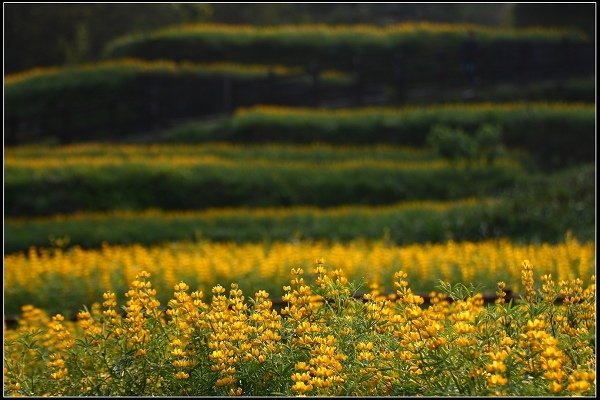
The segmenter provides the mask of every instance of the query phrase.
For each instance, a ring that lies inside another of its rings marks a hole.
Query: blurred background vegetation
[[[193,237],[200,231],[209,238],[244,240],[265,238],[291,239],[300,228],[308,238],[375,237],[385,232],[397,243],[455,238],[474,240],[503,236],[521,240],[561,240],[568,229],[584,240],[593,237],[595,101],[594,54],[595,4],[364,4],[232,4],[220,3],[42,4],[5,4],[5,146],[24,144],[7,152],[5,184],[8,243],[11,250],[47,243],[50,236],[63,235],[95,247],[103,240],[150,242]],[[135,216],[104,215],[107,236],[94,236],[91,213],[67,223],[51,219],[56,214],[111,212],[115,210],[136,211]],[[370,207],[334,217],[293,207],[337,207],[349,205]],[[419,225],[431,206],[426,201],[437,201],[446,213]],[[202,212],[212,207],[242,207],[232,215],[215,217]],[[154,208],[165,211],[192,210],[184,220],[174,214],[144,216],[144,210]],[[284,214],[257,214],[243,208],[288,207]],[[417,214],[398,202],[424,201]],[[146,224],[156,224],[160,235],[150,238]],[[55,144],[84,145],[62,149]],[[408,227],[425,227],[408,235]],[[286,226],[277,232],[267,226]],[[49,146],[31,150],[26,145]]]
[[[34,67],[73,64],[100,59],[103,47],[110,41],[125,34],[142,32],[181,23],[210,22],[214,23],[270,25],[304,23],[348,24],[363,23],[381,25],[409,21],[420,21],[464,23],[503,27],[545,26],[575,28],[581,30],[595,41],[595,9],[593,3],[581,4],[524,4],[502,3],[480,4],[463,3],[451,4],[405,4],[401,3],[387,4],[356,3],[352,4],[302,4],[298,3],[276,4],[179,3],[163,4],[132,3],[128,4],[21,4],[4,4],[4,53],[5,57],[4,70],[6,74]]]
[[[4,4],[5,251],[28,257],[39,252],[105,247],[103,243],[151,246],[174,241],[255,243],[329,241],[334,244],[359,239],[397,245],[500,239],[529,244],[565,242],[565,238],[591,242],[595,236],[595,134],[595,4],[492,3],[234,4],[220,3]],[[27,279],[7,297],[13,309],[39,292],[53,299],[63,279],[59,276],[57,289],[30,287]],[[29,269],[12,264],[14,274]],[[229,269],[227,257],[215,261]]]

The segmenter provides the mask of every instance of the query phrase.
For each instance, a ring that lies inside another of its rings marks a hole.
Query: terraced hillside
[[[419,23],[393,26],[185,26],[121,38],[107,46],[104,62],[26,71],[5,77],[4,249],[4,312],[16,317],[6,348],[5,388],[15,395],[173,395],[305,394],[342,395],[494,395],[591,394],[595,389],[593,344],[595,337],[595,106],[593,66],[588,40],[578,32],[534,29],[505,30],[465,25]],[[481,52],[475,74],[462,64],[473,39]],[[43,332],[44,341],[33,340],[35,332]],[[326,357],[332,365],[314,366]],[[72,328],[64,317],[78,319]]]

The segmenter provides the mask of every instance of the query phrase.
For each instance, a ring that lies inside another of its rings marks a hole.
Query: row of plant
[[[341,144],[387,143],[408,146],[424,146],[432,128],[439,124],[455,130],[463,130],[469,135],[474,135],[484,124],[492,124],[500,127],[502,143],[508,147],[525,149],[542,165],[558,167],[568,164],[594,160],[595,110],[593,105],[577,103],[482,103],[478,104],[448,104],[425,107],[338,109],[331,110],[306,108],[293,108],[273,106],[258,106],[237,110],[233,117],[207,129],[198,129],[199,140],[213,140],[253,143],[258,142],[277,142],[304,143],[319,142]]]
[[[527,175],[517,163],[471,166],[467,164],[448,165],[444,162],[432,165],[422,162],[410,164],[368,161],[341,162],[322,166],[305,163],[204,163],[185,166],[163,164],[131,163],[101,166],[75,165],[58,165],[51,168],[6,167],[4,188],[6,216],[44,215],[80,211],[159,208],[166,210],[179,210],[234,206],[285,206],[300,205],[331,206],[345,204],[388,204],[406,200],[434,199],[446,200],[477,196],[492,196],[512,186]]]
[[[143,72],[170,74],[175,75],[196,73],[208,75],[212,74],[219,75],[226,73],[242,78],[252,79],[258,77],[265,77],[269,72],[281,76],[295,75],[302,74],[301,69],[275,65],[271,66],[257,65],[244,65],[228,63],[199,64],[188,62],[179,63],[172,60],[164,60],[151,61],[128,58],[83,64],[67,67],[40,67],[11,74],[6,76],[5,83],[11,91],[22,90],[32,91],[39,87],[56,87],[81,85],[90,80],[102,80],[107,72],[111,72],[117,84],[128,74],[133,75]]]
[[[471,62],[477,65],[477,74],[487,81],[512,80],[517,73],[534,79],[593,74],[593,45],[579,32],[536,29],[500,29],[470,25],[419,23],[406,23],[397,25],[379,26],[360,25],[355,26],[300,25],[290,26],[273,26],[189,25],[169,27],[152,32],[125,36],[108,44],[105,53],[107,58],[128,57],[198,61],[225,61],[261,64],[273,63],[305,67],[312,73],[321,69],[335,69],[355,72],[363,81],[388,83],[407,82],[427,82],[443,73],[449,82],[466,82],[469,78],[463,69],[465,63]]]
[[[408,244],[418,242],[440,242],[451,239],[477,241],[499,237],[525,242],[559,242],[568,229],[579,240],[592,240],[595,236],[595,165],[588,165],[549,176],[543,175],[531,177],[507,192],[504,196],[491,200],[468,199],[449,202],[419,201],[386,206],[342,206],[333,208],[291,207],[213,209],[201,211],[176,211],[166,212],[161,210],[129,211],[118,210],[101,213],[82,213],[59,215],[41,218],[6,218],[4,228],[4,248],[7,253],[26,249],[30,246],[41,247],[59,243],[63,246],[79,245],[87,248],[100,246],[103,242],[126,244],[140,243],[146,245],[175,240],[262,241],[309,239],[323,239],[345,241],[358,237],[377,239],[384,237],[395,244]]]
[[[64,246],[80,245],[86,248],[98,247],[105,242],[116,244],[140,244],[147,245],[176,240],[206,240],[245,242],[308,239],[322,239],[348,241],[357,237],[377,239],[385,236],[394,243],[401,244],[430,241],[438,242],[450,239],[475,241],[497,236],[507,236],[518,233],[517,226],[510,231],[502,223],[509,219],[501,220],[499,206],[494,203],[470,199],[450,202],[412,202],[389,206],[345,206],[323,209],[314,207],[213,209],[204,211],[168,212],[159,210],[135,211],[112,211],[104,213],[80,213],[54,216],[43,218],[6,218],[4,228],[4,249],[6,253],[27,250],[30,246],[43,247],[59,243]],[[557,239],[561,238],[565,230],[550,232],[546,226],[544,231],[539,232],[545,240],[555,234]],[[536,227],[529,222],[527,226]]]
[[[71,67],[34,69],[6,77],[4,90],[6,123],[5,128],[8,145],[32,137],[56,137],[63,142],[87,140],[141,132],[163,126],[178,118],[187,118],[231,111],[239,106],[260,103],[291,104],[308,104],[313,86],[313,81],[300,70],[279,66],[220,64],[205,65],[161,60],[152,62],[132,59],[123,59]],[[325,75],[321,86],[325,89],[347,86],[351,83],[349,77],[340,73],[331,72]],[[279,90],[277,84],[285,84],[285,90]],[[180,101],[184,94],[186,101]]]
[[[47,157],[6,157],[4,166],[12,171],[25,170],[33,171],[88,167],[99,168],[103,167],[126,168],[133,166],[152,168],[169,166],[178,168],[213,167],[222,167],[239,168],[243,165],[252,168],[258,168],[265,167],[277,169],[284,168],[303,169],[320,168],[327,170],[344,170],[358,168],[389,169],[402,170],[434,170],[463,167],[476,168],[493,164],[498,166],[519,168],[520,164],[515,158],[503,157],[493,157],[492,161],[487,164],[485,155],[469,158],[457,155],[453,158],[448,155],[442,158],[429,151],[429,159],[422,156],[426,153],[409,153],[407,159],[352,158],[346,157],[342,154],[339,160],[330,160],[315,156],[296,154],[297,160],[281,158],[274,160],[266,157],[256,158],[246,155],[239,158],[231,157],[224,157],[208,154],[157,154],[153,156],[149,153],[123,157],[118,155],[107,154],[94,156],[79,156],[75,155],[61,159],[58,154]]]
[[[138,60],[124,60],[62,69],[52,68],[8,76],[5,90],[6,100],[6,136],[8,145],[38,137],[56,138],[64,142],[87,141],[104,138],[122,138],[135,133],[172,126],[179,119],[200,117],[258,103],[299,104],[304,97],[308,105],[313,83],[306,77],[293,77],[306,93],[302,96],[288,86],[285,90],[275,89],[277,76],[294,76],[294,70],[281,67],[223,65],[205,66],[168,61],[146,62]],[[560,132],[568,128],[579,141],[588,135],[593,114],[593,106],[577,104],[510,103],[497,105],[479,104],[438,105],[424,108],[334,110],[329,117],[329,110],[285,109],[259,107],[238,112],[234,118],[223,123],[178,125],[165,134],[166,140],[267,141],[358,143],[387,142],[412,146],[423,143],[425,134],[436,124],[444,124],[472,130],[486,122],[504,127],[507,144],[535,151],[539,138],[549,143],[541,148],[541,159],[556,157],[557,150],[569,144]],[[327,84],[343,86],[348,79],[331,76]],[[217,101],[213,95],[207,104],[206,92],[219,93]],[[189,94],[189,101],[177,101],[183,93]],[[531,134],[539,129],[549,132],[544,134]],[[574,154],[573,159],[581,158],[581,154]],[[400,124],[398,118],[407,121]],[[298,126],[298,117],[303,123]]]
[[[369,160],[407,162],[439,161],[439,156],[428,148],[420,148],[402,147],[382,144],[378,145],[334,145],[323,143],[295,145],[271,143],[249,144],[219,142],[198,144],[191,143],[179,144],[152,143],[138,144],[86,143],[58,146],[33,144],[6,148],[4,152],[5,165],[10,166],[52,162],[59,160],[67,162],[73,159],[79,159],[86,163],[102,158],[120,159],[124,162],[132,160],[143,160],[147,162],[157,158],[165,158],[171,161],[180,158],[210,158],[236,162],[252,162],[257,161],[323,163]]]
[[[581,275],[567,281],[548,274],[541,277],[541,285],[535,285],[533,266],[527,259],[521,265],[522,301],[506,303],[505,282],[497,283],[497,304],[485,307],[476,288],[442,282],[427,308],[422,309],[423,297],[414,294],[408,280],[413,277],[401,268],[393,273],[394,296],[382,296],[376,281],[362,300],[351,297],[356,288],[340,270],[328,270],[320,258],[312,271],[314,279],[305,280],[303,268],[292,268],[289,286],[284,287],[286,307],[277,312],[268,292],[260,289],[247,299],[237,284],[231,284],[229,292],[220,284],[211,289],[212,298],[204,300],[206,291],[193,291],[182,281],[165,290],[154,288],[155,276],[143,270],[131,281],[125,304],[111,290],[98,297],[96,306],[80,311],[76,325],[68,322],[59,314],[52,317],[36,307],[24,306],[18,330],[4,332],[4,391],[9,395],[81,396],[231,395],[294,395],[503,396],[594,395],[596,378],[595,335],[595,279],[586,285]],[[163,301],[157,299],[173,291],[171,299]],[[561,306],[553,304],[559,295],[564,298]],[[117,310],[123,305],[124,316]]]
[[[45,246],[54,238],[69,237],[70,243],[90,247],[97,246],[104,240],[114,243],[132,243],[137,241],[148,244],[170,240],[206,238],[213,240],[284,240],[296,237],[347,240],[358,235],[376,239],[386,232],[395,243],[438,241],[447,239],[476,240],[505,235],[516,240],[534,240],[557,241],[567,229],[583,240],[594,238],[594,220],[595,166],[590,164],[551,175],[524,175],[506,187],[501,197],[491,204],[475,200],[446,202],[419,201],[386,206],[380,209],[370,206],[350,206],[322,209],[303,207],[248,208],[243,199],[253,199],[251,194],[241,195],[239,201],[244,208],[186,211],[117,211],[123,204],[124,189],[111,188],[109,192],[94,191],[98,199],[106,199],[106,203],[96,203],[90,196],[89,205],[102,204],[108,212],[100,213],[82,213],[31,219],[22,218],[27,211],[38,210],[29,204],[44,206],[75,204],[82,208],[82,193],[91,190],[83,186],[74,192],[63,190],[55,170],[60,163],[71,172],[75,165],[97,165],[96,160],[120,160],[118,166],[126,170],[132,167],[124,162],[132,159],[150,166],[163,154],[161,163],[169,163],[178,170],[183,168],[181,160],[196,161],[215,153],[218,162],[248,158],[242,163],[233,163],[238,169],[251,165],[281,166],[280,161],[289,158],[302,171],[323,171],[335,164],[339,167],[379,165],[386,176],[385,167],[416,165],[424,161],[430,169],[441,162],[429,151],[400,150],[390,147],[345,148],[337,149],[330,146],[309,146],[300,148],[284,146],[251,146],[245,154],[241,146],[220,145],[178,146],[153,145],[148,147],[91,145],[57,148],[49,155],[42,155],[43,148],[33,147],[7,150],[5,162],[7,187],[13,188],[16,165],[28,165],[24,186],[39,178],[39,185],[55,185],[54,195],[34,193],[17,196],[29,206],[20,218],[13,206],[13,190],[5,191],[7,215],[14,215],[5,221],[5,251],[14,251],[26,248],[30,245]],[[158,193],[154,199],[148,194],[151,186],[135,191],[138,200],[144,194],[148,196],[140,208],[158,207],[162,197],[171,198]],[[189,200],[207,201],[207,195],[197,200],[191,190],[173,186],[172,190],[191,192]],[[120,174],[104,174],[97,172],[97,180],[104,181]],[[302,183],[294,180],[286,181],[282,179],[277,187]],[[211,207],[223,207],[216,197]],[[464,187],[474,187],[475,182],[466,180]],[[352,186],[356,181],[348,177],[346,184]],[[363,199],[368,192],[360,192],[356,198]],[[393,158],[408,160],[394,163]],[[311,191],[315,197],[322,191]],[[316,186],[315,181],[304,187]],[[309,159],[314,164],[307,169]],[[213,183],[212,192],[219,186]],[[363,185],[361,191],[371,187]],[[48,213],[57,212],[41,208]]]
[[[405,98],[407,103],[413,103],[427,105],[438,103],[460,102],[467,100],[473,102],[508,102],[513,101],[584,102],[591,103],[595,102],[595,78],[554,79],[546,81],[532,81],[523,77],[517,76],[516,82],[508,82],[496,85],[487,85],[470,91],[458,90],[445,90],[444,86],[435,88],[435,93],[420,99],[416,95],[414,99],[408,92]]]
[[[354,240],[344,243],[333,241],[300,241],[262,243],[202,242],[175,242],[145,247],[140,245],[103,245],[98,249],[83,249],[77,246],[69,249],[53,248],[31,248],[25,252],[4,255],[4,296],[6,313],[14,316],[22,305],[31,304],[51,312],[60,312],[70,315],[84,305],[90,306],[106,289],[123,293],[135,275],[143,269],[153,273],[156,287],[161,291],[161,303],[167,301],[163,296],[180,280],[186,280],[192,287],[206,290],[218,283],[240,282],[241,288],[251,293],[262,288],[279,297],[290,267],[309,267],[315,258],[324,257],[328,263],[343,270],[348,277],[354,280],[388,282],[381,285],[384,292],[391,292],[390,279],[396,269],[401,268],[411,275],[411,285],[420,292],[428,291],[441,279],[450,281],[485,285],[485,292],[493,291],[496,280],[503,280],[511,290],[518,292],[519,266],[523,258],[539,259],[540,272],[554,274],[560,281],[581,277],[586,279],[595,271],[595,249],[593,241],[582,242],[568,235],[560,243],[518,244],[505,239],[474,242],[470,241],[414,244],[397,246],[384,240]]]

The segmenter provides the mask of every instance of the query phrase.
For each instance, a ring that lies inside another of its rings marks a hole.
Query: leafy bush
[[[504,154],[504,149],[502,143],[502,128],[497,125],[485,124],[480,126],[474,138],[478,149],[478,154],[486,160],[489,165],[493,164],[496,159]]]
[[[485,124],[480,126],[476,133],[470,135],[466,133],[461,129],[452,129],[446,126],[441,125],[437,125],[433,127],[427,138],[427,144],[435,149],[440,156],[453,162],[461,160],[465,160],[470,164],[477,160],[482,159],[489,165],[493,164],[497,157],[501,156],[505,152],[501,143],[501,127],[489,124]]]
[[[472,138],[463,131],[459,129],[454,130],[445,126],[437,125],[432,128],[432,129],[427,139],[428,144],[434,148],[440,156],[454,162],[461,160],[465,160],[469,163],[474,160],[477,154],[478,150],[476,143]]]

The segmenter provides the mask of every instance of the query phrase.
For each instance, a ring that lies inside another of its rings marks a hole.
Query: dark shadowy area
[[[459,3],[455,4],[406,4],[402,3],[382,4],[363,3],[347,4],[290,3],[286,4],[214,4],[206,3],[148,4],[138,3],[106,4],[64,3],[60,4],[44,3],[30,4],[12,3],[4,5],[4,74],[39,66],[62,65],[98,59],[103,46],[111,40],[128,33],[142,32],[173,24],[199,22],[269,25],[304,23],[350,24],[361,23],[380,25],[408,21],[424,21],[454,23],[469,23],[493,26],[554,26],[580,29],[594,38],[595,4],[516,4],[504,3],[482,4]]]

